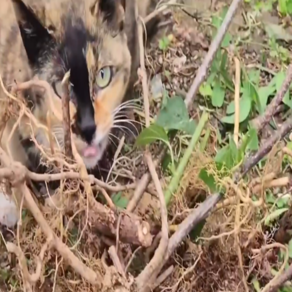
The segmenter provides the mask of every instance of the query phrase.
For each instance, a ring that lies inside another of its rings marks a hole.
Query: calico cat
[[[17,116],[10,118],[3,133],[1,144],[4,149],[11,154],[13,159],[22,163],[30,170],[39,173],[44,173],[52,171],[46,164],[41,162],[43,156],[37,144],[46,149],[50,149],[52,142],[45,128],[40,126],[47,126],[49,117],[50,127],[54,148],[63,150],[64,144],[64,139],[61,96],[65,93],[62,81],[65,75],[69,73],[70,114],[71,119],[72,139],[87,169],[91,169],[95,167],[102,157],[109,140],[109,134],[115,123],[115,119],[122,107],[126,94],[130,92],[139,66],[136,13],[134,1],[116,0],[1,0],[0,19],[0,73],[6,88],[10,88],[15,82],[20,83],[35,78],[47,81],[55,92],[49,97],[33,89],[24,92],[26,103],[38,124],[31,123],[27,116],[23,116],[9,141],[8,139],[18,118]],[[36,184],[38,192],[41,197],[47,196],[58,187],[58,182],[50,182],[49,187],[49,194],[45,185],[41,183]],[[151,0],[138,0],[138,12],[143,17],[148,13]],[[1,87],[0,89],[0,100],[8,100]],[[50,105],[54,106],[55,114],[49,111]]]

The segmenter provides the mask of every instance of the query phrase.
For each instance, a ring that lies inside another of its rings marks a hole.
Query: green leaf
[[[292,287],[290,286],[284,286],[286,287],[282,287],[279,291],[280,292],[292,292]]]
[[[269,191],[266,195],[266,202],[270,204],[274,204],[276,200],[275,196],[270,192]]]
[[[283,71],[281,71],[275,76],[276,80],[276,89],[278,92],[281,88],[286,76],[285,77],[286,73]],[[292,108],[292,102],[289,91],[288,89],[283,99],[283,103]]]
[[[161,108],[162,110],[165,106],[166,107],[168,100],[170,99],[167,91],[165,90],[164,89],[163,94]]]
[[[242,99],[246,99],[244,98],[250,99],[250,100],[255,102],[258,112],[262,114],[263,112],[257,90],[256,89],[254,85],[249,81],[245,81],[243,84],[242,93]]]
[[[233,93],[234,93],[234,86],[232,81],[227,70],[221,70],[220,73],[221,80],[228,89]]]
[[[265,225],[267,225],[272,221],[278,218],[279,217],[288,210],[290,209],[288,208],[280,208],[282,209],[277,209],[275,210],[270,214],[266,217],[265,221]]]
[[[164,157],[164,159],[162,161],[162,168],[164,172],[166,171],[168,167],[171,162],[171,156],[167,153]]]
[[[222,20],[217,16],[213,16],[211,22],[212,20],[212,25],[214,25],[217,29],[221,26]]]
[[[199,177],[209,188],[212,193],[216,192],[217,188],[216,187],[216,183],[213,175],[208,174],[206,169],[204,168],[200,170]]]
[[[265,86],[258,89],[259,100],[261,105],[261,109],[264,111],[266,109],[267,103],[269,96],[270,96],[275,93],[276,88],[273,86],[268,86],[270,85],[266,86]]]
[[[127,206],[129,201],[128,200],[127,198],[123,197],[122,196],[122,192],[120,192],[112,196],[112,200],[115,205],[116,206],[122,209],[126,209]]]
[[[220,149],[217,153],[215,157],[215,162],[226,166],[229,170],[230,169],[234,166],[234,162],[231,149],[230,150],[230,145],[228,145]]]
[[[11,271],[10,273],[9,269],[2,269],[1,267],[0,272],[0,276],[1,282],[3,281],[7,281],[11,275]]]
[[[251,83],[258,85],[260,78],[260,70],[251,69],[248,73],[248,77]]]
[[[284,15],[288,14],[287,13],[287,0],[278,0],[278,8],[280,13]]]
[[[259,143],[257,131],[253,128],[251,128],[248,132],[249,137],[249,141],[247,145],[247,150],[255,151],[259,149]]]
[[[159,140],[165,143],[169,144],[169,140],[164,128],[156,124],[151,124],[148,128],[144,128],[137,138],[135,144],[137,146],[144,146],[152,143],[158,140]]]
[[[270,39],[274,38],[276,40],[284,40],[288,42],[292,40],[292,37],[288,30],[286,30],[283,26],[271,23],[266,23],[266,24],[264,27]]]
[[[290,200],[289,197],[283,196],[285,197],[280,197],[282,198],[278,199],[276,204],[278,208],[290,207],[289,206],[288,204]]]
[[[212,89],[210,84],[208,83],[204,83],[200,86],[199,90],[200,94],[204,97],[208,96],[212,96]]]
[[[235,105],[234,101],[231,101],[228,105],[226,110],[226,114],[229,115],[233,114],[235,111]]]
[[[229,144],[232,157],[232,158],[234,165],[238,163],[239,163],[242,158],[243,154],[241,150],[240,152],[240,149],[238,149],[234,141],[234,140],[230,134],[229,139]]]
[[[156,124],[163,128],[167,130],[178,130],[183,131],[191,135],[194,133],[196,126],[194,120],[190,120],[187,108],[182,97],[176,96],[167,100],[165,107],[161,110],[157,117]]]
[[[287,11],[290,16],[292,13],[292,1],[290,0],[287,4]]]
[[[168,48],[171,42],[169,38],[166,36],[163,37],[163,38],[159,40],[159,49],[163,51],[166,51]]]
[[[226,70],[227,66],[228,56],[227,51],[224,51],[222,57],[220,67],[221,71],[222,71]]]
[[[247,98],[241,98],[240,102],[240,106],[239,123],[240,123],[247,119],[248,116],[251,110],[252,102],[251,104],[251,99],[246,97]],[[224,123],[231,124],[234,124],[235,117],[234,112],[233,114],[225,116],[220,120]],[[230,111],[232,110],[232,106],[226,110]],[[233,107],[234,109],[234,105],[233,103]]]
[[[231,42],[232,38],[232,36],[228,33],[227,32],[222,41],[221,47],[222,46],[224,48],[229,46]]]
[[[214,88],[213,87],[212,98],[212,105],[215,107],[222,107],[222,106],[224,102],[225,94],[225,90],[221,87],[219,82],[216,82]]]
[[[221,50],[218,50],[213,61],[211,65],[211,72],[216,73],[219,71],[220,71],[221,61],[222,57]]]
[[[260,292],[261,290],[259,281],[255,278],[253,278],[252,283],[256,292]]]

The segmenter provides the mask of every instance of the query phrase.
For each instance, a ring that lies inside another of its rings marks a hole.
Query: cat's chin
[[[83,157],[82,155],[82,158],[86,168],[89,170],[95,168],[99,161],[101,160],[103,152],[102,154],[91,157]]]

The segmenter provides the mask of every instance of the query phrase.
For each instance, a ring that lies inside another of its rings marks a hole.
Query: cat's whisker
[[[114,122],[118,120],[119,118],[121,122],[122,121],[126,121],[124,120],[131,121],[134,123],[137,123],[144,124],[140,121],[136,121],[138,120],[128,118],[127,116],[122,115],[118,115],[114,117]]]
[[[122,103],[116,107],[114,111],[117,111],[121,109],[122,108],[128,108],[135,107],[141,109],[142,107],[143,106],[138,104],[134,101],[129,101]]]
[[[126,131],[123,131],[123,129],[128,130],[134,137],[138,136],[134,134],[132,130],[125,126],[120,126],[122,125],[117,126],[115,125],[114,124],[113,129],[115,128],[116,129],[122,130],[126,135]]]
[[[139,133],[139,132],[136,125],[132,124],[134,123],[128,120],[116,120],[113,125],[117,126],[121,126],[121,122],[127,124],[131,125],[137,132],[138,135]]]
[[[117,145],[114,141],[112,137],[117,138],[115,139],[119,139],[114,135],[115,134],[109,133],[108,139],[109,139],[111,143],[113,143],[117,148]]]
[[[141,111],[142,109],[142,107],[134,106],[124,106],[120,108],[114,110],[113,113],[114,114],[124,111],[126,112],[126,110],[134,110]]]

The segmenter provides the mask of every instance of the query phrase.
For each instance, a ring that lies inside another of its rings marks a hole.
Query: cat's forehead
[[[99,0],[85,0],[81,1],[67,0],[26,0],[27,4],[31,7],[34,13],[38,18],[42,24],[44,26],[52,33],[55,39],[61,42],[66,34],[70,33],[73,29],[86,31],[88,37],[92,37],[93,39],[102,38],[104,34],[110,33],[111,27],[99,17],[96,17],[92,12],[92,6]]]

